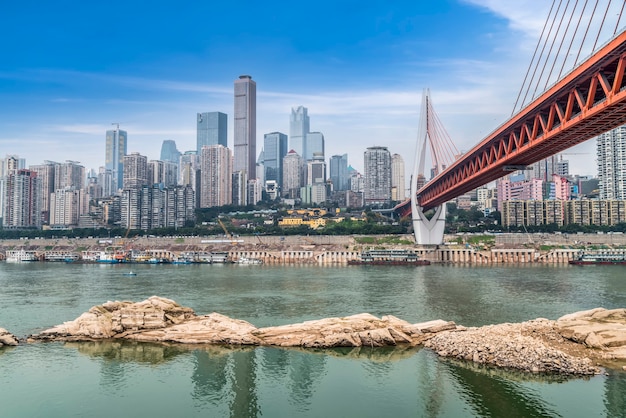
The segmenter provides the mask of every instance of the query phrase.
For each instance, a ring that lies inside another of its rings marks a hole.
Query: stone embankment
[[[141,302],[117,301],[95,306],[77,318],[29,337],[26,341],[93,341],[105,339],[121,339],[149,342],[168,342],[192,344],[224,344],[313,348],[407,346],[425,345],[441,356],[462,359],[479,363],[537,373],[541,372],[585,375],[600,373],[599,365],[626,361],[626,309],[605,310],[601,308],[564,316],[557,320],[538,319],[521,323],[492,325],[476,328],[467,328],[442,320],[413,324],[390,315],[379,318],[366,313],[345,317],[329,318],[275,327],[257,328],[252,324],[216,313],[197,316],[191,308],[181,306],[169,299],[154,296]]]

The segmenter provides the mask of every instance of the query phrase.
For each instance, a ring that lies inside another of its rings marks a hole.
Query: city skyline
[[[508,117],[550,5],[538,0],[517,2],[470,0],[421,4],[413,2],[351,6],[326,2],[308,6],[307,14],[324,22],[325,30],[303,29],[292,17],[297,10],[278,5],[269,12],[253,4],[235,12],[228,5],[211,5],[216,25],[197,25],[201,12],[170,11],[157,2],[151,9],[125,4],[121,23],[129,30],[103,37],[90,29],[102,25],[116,5],[69,7],[41,3],[37,16],[26,15],[26,7],[14,4],[5,9],[6,22],[0,30],[12,42],[2,46],[6,59],[0,65],[0,87],[3,92],[0,143],[2,154],[16,154],[27,159],[27,164],[40,164],[44,159],[80,161],[87,169],[102,167],[103,134],[114,122],[129,133],[128,152],[138,151],[156,160],[162,140],[175,139],[181,151],[195,149],[195,119],[198,112],[219,111],[229,115],[229,148],[233,144],[232,80],[240,74],[251,74],[258,83],[257,141],[268,132],[288,132],[290,108],[304,104],[315,117],[315,129],[325,134],[327,156],[348,153],[351,165],[362,171],[361,155],[366,147],[384,144],[405,157],[407,171],[413,166],[421,90],[430,87],[436,109],[458,149],[468,150]],[[571,172],[595,175],[597,170],[588,163],[594,154],[593,140],[583,144],[585,155],[571,156]],[[63,30],[41,23],[40,18],[66,20]],[[168,31],[156,30],[162,21],[168,23]]]

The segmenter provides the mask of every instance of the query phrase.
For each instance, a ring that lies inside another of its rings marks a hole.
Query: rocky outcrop
[[[598,308],[579,312],[563,316],[556,321],[556,327],[560,335],[570,340],[588,347],[595,349],[597,355],[607,360],[626,360],[626,309],[617,309],[609,310],[602,308]]]
[[[18,344],[18,339],[13,335],[3,328],[0,328],[0,347],[5,346],[17,346]]]
[[[145,342],[255,346],[269,346],[315,348],[352,347],[356,349],[389,346],[413,347],[421,344],[432,349],[439,355],[484,364],[536,373],[594,374],[600,371],[596,363],[601,360],[626,360],[626,309],[608,310],[600,308],[565,316],[556,321],[538,319],[516,324],[504,324],[467,328],[442,320],[413,324],[390,315],[379,318],[366,313],[344,317],[328,318],[281,326],[257,328],[252,324],[216,313],[196,315],[191,308],[184,307],[169,299],[154,296],[142,302],[109,302],[92,308],[73,321],[69,321],[30,337],[28,341],[91,341],[120,339]]]
[[[566,348],[567,342],[556,331],[553,322],[544,318],[517,324],[501,324],[439,333],[425,342],[425,346],[432,349],[440,356],[468,360],[480,364],[484,364],[536,373],[591,374],[598,374],[600,370],[587,355],[584,349],[574,354],[575,345]]]

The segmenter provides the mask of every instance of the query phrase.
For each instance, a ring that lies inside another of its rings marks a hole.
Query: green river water
[[[430,350],[409,348],[312,350],[265,348],[172,346],[113,342],[93,343],[40,343],[0,349],[0,417],[419,417],[558,417],[626,417],[626,371],[610,369],[603,375],[586,378],[529,375],[438,359]],[[379,316],[390,314],[414,323],[443,318],[467,326],[520,321],[541,317],[555,319],[564,314],[596,307],[626,307],[626,268],[618,266],[585,267],[520,265],[474,266],[433,265],[422,267],[318,267],[233,265],[132,265],[136,277],[124,277],[130,266],[50,263],[4,263],[0,263],[0,326],[21,337],[77,317],[91,307],[109,300],[142,300],[153,295],[170,298],[200,314],[216,312],[263,327],[366,312]]]

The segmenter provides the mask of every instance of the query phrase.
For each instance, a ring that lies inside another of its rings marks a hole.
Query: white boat
[[[10,250],[6,252],[6,262],[23,262],[38,261],[39,259],[37,255],[36,251],[18,250]]]
[[[254,258],[241,257],[235,262],[238,264],[261,264],[264,262],[260,259]]]

